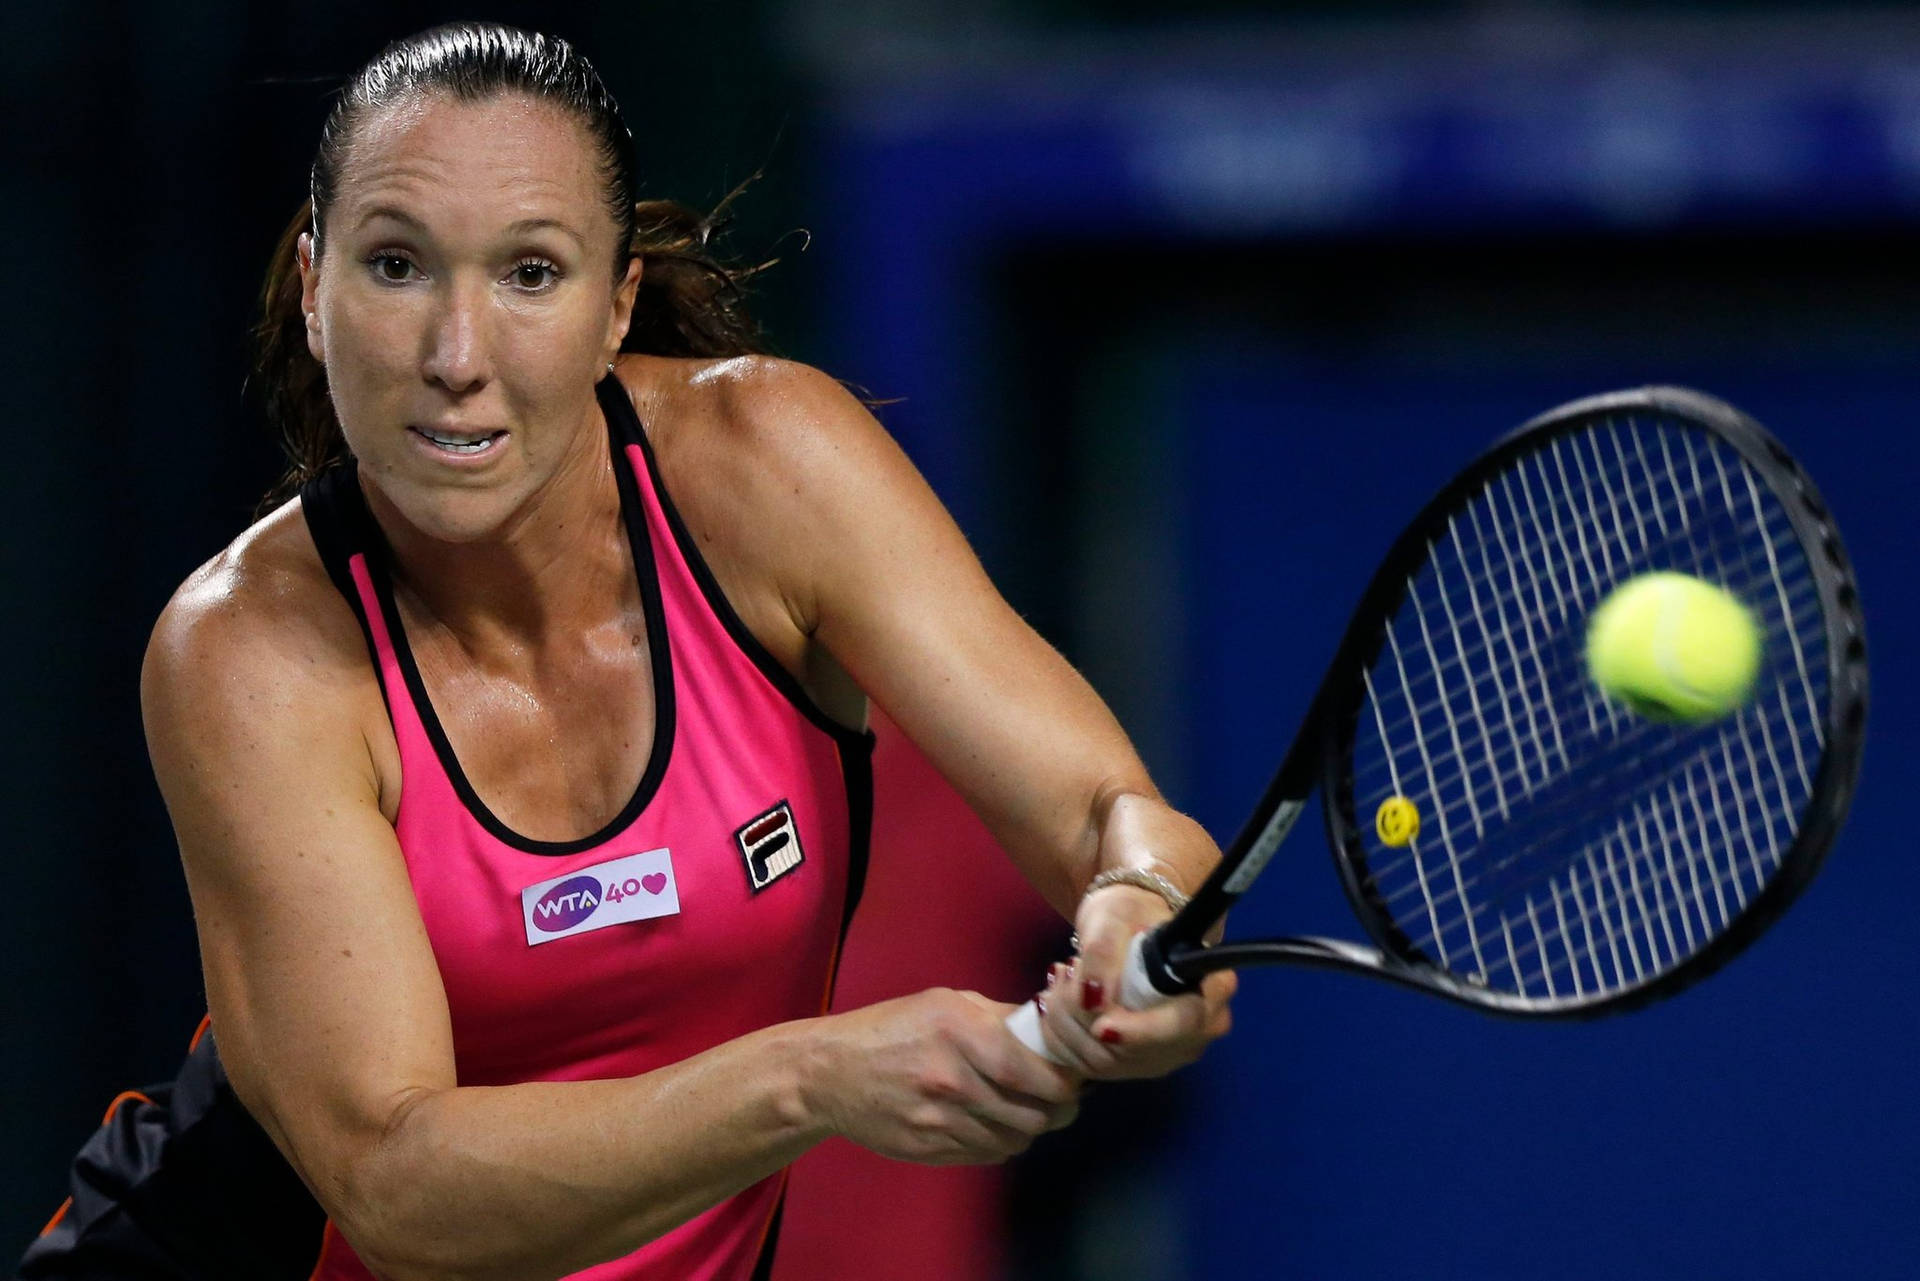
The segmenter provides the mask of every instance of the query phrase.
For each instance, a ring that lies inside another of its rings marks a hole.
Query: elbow
[[[436,1188],[427,1168],[433,1163],[423,1110],[441,1091],[417,1086],[398,1097],[379,1132],[337,1168],[320,1200],[327,1208],[335,1228],[369,1272],[381,1281],[549,1281],[554,1274],[537,1276],[524,1270],[502,1271],[473,1256],[471,1244],[447,1232],[447,1225],[458,1217],[436,1211],[445,1198],[459,1193]]]
[[[341,1200],[341,1211],[334,1216],[334,1226],[370,1274],[381,1281],[556,1281],[561,1273],[499,1268],[475,1256],[469,1244],[450,1238],[426,1213],[423,1201],[403,1195],[394,1200],[412,1202],[403,1208],[390,1200],[382,1210],[369,1179],[360,1193]]]
[[[416,1087],[399,1096],[377,1138],[342,1167],[330,1205],[337,1230],[372,1275],[383,1281],[558,1281],[575,1270],[550,1257],[536,1257],[505,1247],[507,1242],[525,1239],[519,1234],[475,1230],[474,1208],[458,1176],[447,1173],[459,1164],[450,1160],[434,1102],[453,1089]]]

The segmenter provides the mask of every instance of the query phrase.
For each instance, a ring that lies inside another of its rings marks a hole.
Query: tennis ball
[[[1586,657],[1591,678],[1601,690],[1648,720],[1702,724],[1733,712],[1749,695],[1760,664],[1761,636],[1752,615],[1735,596],[1718,586],[1679,572],[1651,572],[1626,581],[1605,598],[1590,617],[1587,630]]]

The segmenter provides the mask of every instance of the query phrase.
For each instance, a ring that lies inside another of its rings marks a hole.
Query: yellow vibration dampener
[[[1381,803],[1376,814],[1376,831],[1382,842],[1389,847],[1402,847],[1410,843],[1419,832],[1420,818],[1418,809],[1412,801],[1402,796],[1393,796]]]

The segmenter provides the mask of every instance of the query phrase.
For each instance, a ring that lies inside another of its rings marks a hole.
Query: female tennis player
[[[346,88],[322,133],[309,202],[288,232],[267,286],[261,374],[294,456],[293,495],[184,583],[157,623],[143,677],[151,756],[176,828],[196,913],[212,1027],[171,1089],[127,1101],[81,1156],[73,1201],[27,1257],[26,1276],[470,1277],[741,1278],[767,1273],[787,1164],[832,1134],[912,1162],[997,1162],[1072,1119],[1081,1080],[1163,1074],[1226,1030],[1231,978],[1147,1012],[1111,1003],[1125,944],[1199,883],[1219,854],[1199,827],[1166,806],[1098,697],[998,597],[936,499],[858,401],[817,371],[758,355],[736,291],[683,210],[636,200],[632,140],[590,65],[562,41],[485,25],[453,25],[388,47]],[[1081,953],[1044,993],[1051,1064],[1012,1039],[1003,1004],[937,990],[846,1014],[822,1015],[867,845],[867,697],[883,705],[985,819],[1028,878],[1076,924]]]

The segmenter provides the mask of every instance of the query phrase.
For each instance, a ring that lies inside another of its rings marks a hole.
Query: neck
[[[392,553],[396,590],[409,595],[423,613],[453,634],[470,653],[534,646],[560,634],[579,636],[611,607],[632,595],[632,572],[617,482],[602,423],[599,431],[584,431],[555,474],[491,535],[472,542],[447,542],[421,532],[373,487],[363,486],[371,512],[386,536]]]

